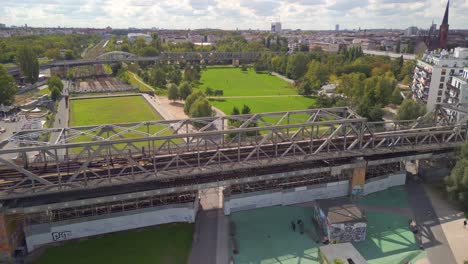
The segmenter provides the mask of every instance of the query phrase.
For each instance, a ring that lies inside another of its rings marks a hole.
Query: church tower
[[[439,29],[439,48],[446,49],[447,49],[448,35],[449,26],[448,22],[449,8],[449,1],[448,1],[443,19]]]

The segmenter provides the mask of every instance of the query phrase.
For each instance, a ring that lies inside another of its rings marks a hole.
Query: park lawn
[[[224,91],[224,96],[251,96],[274,95],[294,95],[298,93],[291,84],[273,75],[269,75],[268,73],[256,73],[253,69],[249,68],[248,71],[243,71],[239,68],[212,68],[201,71],[200,87],[204,92],[207,87]]]
[[[138,87],[139,91],[142,92],[154,92],[154,89],[150,86],[142,81],[137,75],[131,72],[128,71],[124,73],[127,75],[129,81],[132,86]]]
[[[186,264],[190,252],[193,232],[193,224],[180,223],[178,224],[169,224],[152,227],[147,229],[126,231],[104,235],[102,236],[74,242],[68,242],[61,246],[48,248],[35,264],[57,264],[61,263],[74,264],[99,264],[104,263],[121,264],[136,263],[140,264],[159,263]]]
[[[257,98],[253,97],[249,98],[238,98],[216,99],[210,99],[210,103],[214,106],[222,111],[226,114],[231,114],[233,107],[236,106],[240,109],[242,109],[243,105],[248,105],[251,109],[252,113],[272,112],[276,112],[294,110],[304,110],[308,108],[316,103],[316,98],[311,97],[297,96],[290,97],[271,97]]]
[[[311,97],[297,96],[290,97],[276,97],[254,98],[239,98],[217,99],[210,99],[210,103],[215,107],[219,109],[225,113],[225,114],[230,115],[234,106],[241,110],[244,104],[248,105],[250,108],[252,113],[279,112],[283,111],[300,110],[305,110],[316,103],[316,98]],[[264,118],[268,122],[276,122],[279,118]]]
[[[70,100],[70,127],[77,126],[82,126],[106,124],[113,124],[162,120],[159,114],[154,111],[148,104],[142,96],[127,96],[125,97],[116,97]],[[154,133],[165,128],[165,126],[151,126],[149,132]],[[125,134],[125,138],[137,138],[142,136],[137,133],[132,133],[130,132]],[[80,136],[74,142],[84,142],[89,141],[89,136]],[[170,135],[173,131],[167,130],[160,135]],[[145,142],[137,142],[135,146],[146,146]],[[138,130],[146,133],[146,127],[142,126]],[[82,148],[76,148],[73,152],[79,152]],[[160,145],[160,141],[156,141],[156,145]],[[93,133],[98,135],[99,130]],[[108,135],[116,134],[112,132]],[[173,141],[179,142],[177,139]]]
[[[70,100],[70,109],[71,113],[70,126],[81,126],[105,124],[110,124],[136,122],[161,120],[161,118],[148,104],[142,96],[130,96],[126,97],[113,97],[88,99]]]

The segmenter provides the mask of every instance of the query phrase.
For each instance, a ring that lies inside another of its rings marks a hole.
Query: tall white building
[[[438,54],[434,52],[425,54],[422,59],[417,61],[417,64],[414,70],[413,81],[411,86],[413,94],[413,99],[425,103],[428,111],[432,111],[437,103],[456,103],[465,101],[468,102],[468,98],[466,98],[468,91],[460,92],[464,83],[466,88],[466,78],[468,73],[464,73],[468,65],[468,48],[458,47],[449,52],[444,50]],[[454,91],[458,88],[458,92]]]
[[[281,22],[274,22],[272,23],[271,24],[271,32],[274,33],[281,33],[282,29]]]

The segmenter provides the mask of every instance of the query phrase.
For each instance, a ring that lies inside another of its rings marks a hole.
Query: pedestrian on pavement
[[[466,230],[466,227],[468,223],[466,219],[464,221],[464,227]]]
[[[58,120],[59,124],[61,124],[61,120],[59,118]]]
[[[294,221],[291,221],[291,226],[294,233],[295,231],[295,225]]]

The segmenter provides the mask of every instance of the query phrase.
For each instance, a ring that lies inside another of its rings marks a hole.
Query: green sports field
[[[297,93],[294,87],[287,82],[275,76],[264,73],[259,74],[249,67],[248,71],[243,71],[239,68],[211,68],[202,71],[200,82],[201,83],[200,87],[204,92],[208,86],[214,89],[219,89],[224,91],[224,96],[253,96],[276,95],[293,95]]]
[[[316,99],[311,97],[295,96],[291,97],[272,97],[258,98],[260,97],[252,98],[239,98],[217,99],[210,99],[211,104],[222,111],[227,114],[231,114],[233,107],[235,106],[241,109],[244,104],[248,105],[251,109],[252,113],[271,112],[294,110],[301,110],[308,109],[310,106],[315,104]]]
[[[189,255],[192,241],[193,228],[192,224],[181,223],[163,225],[141,230],[137,230],[125,231],[79,241],[68,242],[61,246],[48,248],[35,264],[101,264],[105,263],[120,264],[127,264],[131,263],[146,264],[161,263],[182,264],[186,263]]]
[[[97,98],[90,99],[70,100],[70,126],[79,126],[104,124],[121,123],[135,122],[160,120],[161,118],[147,103],[143,97],[139,96],[130,96],[126,97],[119,97]]]

